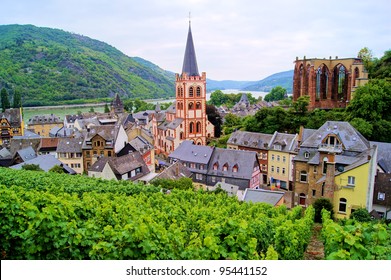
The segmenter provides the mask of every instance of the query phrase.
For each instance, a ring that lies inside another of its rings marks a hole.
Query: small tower
[[[113,101],[112,100],[111,108],[111,112],[115,114],[116,115],[124,113],[124,106],[120,98],[118,93],[117,92]]]

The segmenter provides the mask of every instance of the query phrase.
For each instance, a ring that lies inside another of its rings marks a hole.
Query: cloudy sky
[[[260,80],[274,73],[293,69],[293,62],[296,58],[311,57],[326,58],[330,56],[355,57],[360,49],[364,47],[371,49],[375,57],[381,57],[385,51],[391,49],[391,0],[310,0],[274,0],[270,1],[240,0],[171,0],[167,1],[155,0],[1,0],[1,11],[0,24],[31,24],[42,27],[51,27],[87,36],[110,44],[129,56],[139,56],[156,64],[164,69],[179,73],[181,70],[188,27],[189,13],[191,11],[191,23],[199,70],[207,72],[207,77],[216,80],[240,80],[247,81]]]

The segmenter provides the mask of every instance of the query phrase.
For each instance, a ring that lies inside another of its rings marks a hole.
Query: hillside
[[[255,82],[250,85],[241,88],[241,90],[256,91],[262,91],[266,92],[270,91],[273,87],[280,86],[286,88],[288,93],[292,92],[293,80],[293,70],[289,70],[289,71],[280,72],[267,77],[265,79]]]
[[[174,95],[174,77],[169,75],[163,70],[144,60],[128,57],[110,45],[81,35],[71,33],[56,29],[37,27],[30,25],[2,25],[0,29],[0,88],[4,87],[12,94],[15,89],[21,93],[24,106],[57,104],[61,101],[74,102],[79,99],[91,99],[111,97],[118,93],[123,97],[133,98],[137,97],[141,99],[169,97]]]

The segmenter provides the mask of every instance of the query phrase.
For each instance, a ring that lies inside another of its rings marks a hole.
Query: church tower
[[[199,74],[195,51],[192,34],[190,20],[183,65],[181,74],[176,74],[176,113],[175,117],[179,119],[183,119],[183,132],[182,130],[181,140],[191,140],[198,145],[206,145],[206,139],[210,137],[214,137],[214,126],[207,120],[206,111],[206,73]]]

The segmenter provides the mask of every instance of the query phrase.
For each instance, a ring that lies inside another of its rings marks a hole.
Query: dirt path
[[[306,251],[304,254],[304,259],[307,260],[323,260],[324,258],[324,247],[320,234],[322,228],[322,224],[314,224],[313,229],[313,231],[311,239]]]

